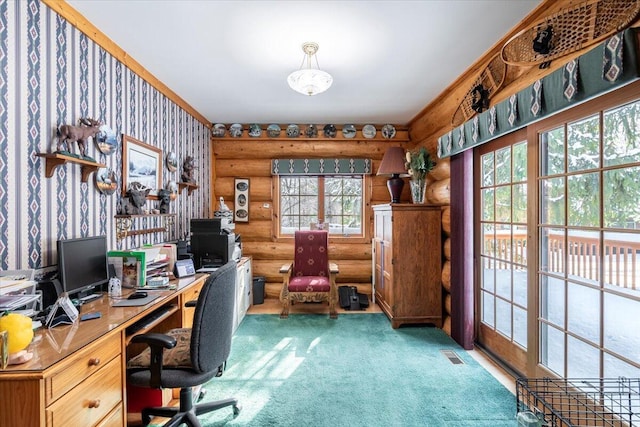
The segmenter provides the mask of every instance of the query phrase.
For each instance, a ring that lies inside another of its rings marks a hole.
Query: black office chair
[[[145,426],[149,424],[153,416],[172,417],[164,426],[177,426],[183,423],[192,426],[201,426],[196,416],[232,405],[234,417],[238,415],[241,408],[236,398],[232,398],[193,405],[192,387],[204,384],[215,376],[221,375],[230,352],[232,335],[236,274],[236,262],[229,262],[212,273],[203,286],[197,301],[194,315],[193,328],[173,329],[166,334],[152,333],[135,336],[131,342],[148,344],[149,348],[128,362],[127,378],[128,384],[141,387],[162,388],[180,388],[180,406],[146,408],[142,410],[142,421]]]

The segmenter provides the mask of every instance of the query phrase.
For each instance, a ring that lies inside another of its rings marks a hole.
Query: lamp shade
[[[399,203],[404,184],[404,180],[400,176],[401,174],[406,176],[407,172],[405,165],[405,153],[403,147],[389,147],[385,153],[376,175],[392,175],[387,181],[387,185],[391,198],[391,203]]]
[[[391,147],[386,150],[376,175],[394,175],[407,174],[407,170],[405,166],[406,159],[404,149],[401,147]]]

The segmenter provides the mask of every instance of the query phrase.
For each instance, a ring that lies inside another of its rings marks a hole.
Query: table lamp
[[[403,147],[389,147],[383,157],[377,172],[377,175],[392,175],[387,181],[387,186],[391,196],[391,203],[399,203],[404,184],[404,180],[399,176],[408,174],[405,165],[405,153]]]

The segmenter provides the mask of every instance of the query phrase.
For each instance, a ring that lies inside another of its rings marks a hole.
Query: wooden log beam
[[[213,140],[213,150],[217,159],[241,159],[245,158],[258,159],[297,158],[330,158],[353,157],[381,159],[388,146],[400,146],[406,149],[412,145],[407,141],[402,141],[396,138],[392,140],[365,140],[345,141],[325,140],[321,141],[316,139],[307,140],[297,139],[271,141],[267,139],[256,138],[251,140],[243,139]]]
[[[437,204],[450,204],[450,178],[447,179],[436,181],[426,188],[426,192],[427,198],[429,202]]]
[[[443,230],[447,236],[450,236],[451,232],[451,227],[450,208],[451,207],[447,206],[443,208],[442,215],[442,226]],[[449,254],[449,260],[450,258],[450,253]],[[450,248],[449,247],[449,252],[450,252]],[[451,239],[446,239],[449,240]],[[450,241],[449,244],[450,246]]]

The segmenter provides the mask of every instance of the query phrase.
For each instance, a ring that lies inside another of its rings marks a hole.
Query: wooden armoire
[[[374,267],[374,281],[376,301],[391,322],[392,327],[396,328],[403,324],[414,323],[430,323],[441,328],[443,317],[441,275],[442,268],[441,223],[441,206],[418,204],[395,204],[373,205],[374,217],[374,243],[373,247]]]

